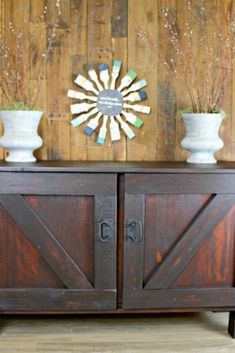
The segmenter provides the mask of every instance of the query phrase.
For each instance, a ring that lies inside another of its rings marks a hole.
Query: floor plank
[[[1,317],[0,322],[0,353],[14,353],[18,352],[31,353],[35,352],[40,353],[47,353],[51,352],[62,353],[144,353],[154,353],[158,352],[165,353],[182,353],[186,352],[201,353],[235,353],[235,340],[231,339],[227,333],[228,313],[196,313],[194,314],[173,314],[142,316],[100,316],[58,317],[47,318],[43,317]]]

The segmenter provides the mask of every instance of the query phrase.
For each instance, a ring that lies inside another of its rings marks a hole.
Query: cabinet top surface
[[[8,163],[0,160],[0,172],[59,172],[100,173],[207,173],[235,173],[235,162],[220,162],[214,165],[210,165],[188,164],[184,162],[126,162],[86,161],[42,161],[34,163]]]

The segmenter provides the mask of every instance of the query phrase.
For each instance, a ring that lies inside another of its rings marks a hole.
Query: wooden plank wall
[[[164,65],[164,59],[171,55],[172,49],[166,36],[161,29],[163,25],[160,14],[160,7],[166,2],[180,26],[185,20],[185,0],[61,0],[62,8],[62,17],[56,32],[57,37],[53,45],[53,49],[46,67],[46,76],[41,81],[42,89],[37,101],[37,106],[42,108],[45,112],[38,131],[44,140],[44,146],[37,153],[38,159],[106,160],[184,160],[187,155],[180,147],[180,142],[184,135],[182,120],[176,117],[178,102],[183,102],[185,98],[184,87],[174,83],[170,74]],[[147,91],[149,99],[145,102],[153,108],[150,116],[142,116],[145,122],[143,127],[138,131],[135,139],[129,141],[123,136],[120,142],[112,144],[109,138],[104,146],[100,146],[95,143],[95,136],[87,138],[82,132],[82,127],[74,128],[70,126],[69,100],[66,96],[67,89],[77,87],[72,83],[75,76],[80,73],[86,75],[85,64],[92,63],[96,65],[100,63],[111,64],[113,59],[121,59],[123,63],[123,75],[128,68],[136,70],[140,79],[145,77],[148,81]],[[55,0],[0,0],[0,29],[12,22],[14,26],[19,27],[23,24],[26,35],[26,40],[30,40],[30,48],[25,53],[25,60],[30,60],[34,48],[45,49],[48,31],[55,15]],[[229,115],[222,127],[222,136],[226,146],[218,155],[221,160],[235,160],[235,73],[230,77],[226,91],[225,108]],[[204,0],[205,5],[213,11],[215,26],[223,20],[224,12],[228,9],[234,11],[235,5],[235,0],[213,0],[214,6],[210,6],[212,0]],[[43,64],[40,55],[34,61],[32,69],[26,73],[29,89],[33,95],[33,87],[39,71]],[[49,15],[41,16],[45,5]],[[198,0],[192,0],[193,8],[198,6]],[[0,159],[4,157],[4,152],[0,150]]]

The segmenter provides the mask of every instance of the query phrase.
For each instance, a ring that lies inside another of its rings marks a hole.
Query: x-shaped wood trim
[[[40,254],[60,279],[68,289],[76,288],[93,289],[91,284],[78,266],[46,226],[35,212],[24,199],[21,195],[0,195],[0,201],[3,206],[9,215],[25,234],[28,239],[35,247]]]
[[[201,211],[181,237],[175,246],[168,254],[163,261],[152,275],[143,289],[164,289],[169,288],[178,277],[205,241],[210,235],[210,233],[223,218],[235,202],[235,194],[217,194],[213,198]]]

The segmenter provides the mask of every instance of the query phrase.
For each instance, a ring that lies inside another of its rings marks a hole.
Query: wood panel
[[[68,173],[70,174],[63,173],[55,175],[54,173],[43,173],[39,174],[29,173],[24,174],[20,173],[15,174],[13,173],[0,173],[0,195],[15,194],[51,195],[88,195],[99,194],[116,195],[116,176],[112,174],[110,175],[86,174]]]
[[[82,271],[92,285],[94,281],[94,270],[92,261],[87,262],[87,258],[92,259],[94,258],[94,222],[90,221],[94,219],[94,198],[91,196],[82,197],[72,196],[68,197],[64,196],[25,196],[24,198],[30,206],[38,215],[43,221],[47,228],[56,234],[56,238],[79,266]],[[63,213],[63,226],[58,220],[61,215]],[[65,213],[64,210],[65,208],[70,211]]]
[[[200,174],[196,175],[192,174],[183,174],[183,172],[180,176],[176,174],[166,175],[163,176],[158,174],[154,175],[155,174],[144,175],[146,174],[127,174],[125,179],[126,181],[126,193],[148,193],[150,194],[154,192],[158,193],[173,194],[198,194],[205,193],[213,194],[217,193],[230,194],[234,192],[234,175],[222,175]]]
[[[145,287],[147,289],[162,289],[170,287],[184,270],[188,264],[204,243],[211,235],[212,230],[222,221],[227,213],[235,203],[235,196],[233,195],[225,196],[227,195],[217,195],[211,199],[203,209],[199,211],[193,221],[182,234],[176,245],[172,247],[168,254],[166,256],[160,263],[155,273],[152,274],[148,280]],[[221,259],[222,257],[226,258],[228,254],[224,252],[220,258],[219,266],[225,266]],[[230,270],[230,279],[233,274],[233,267],[227,266],[224,270]],[[234,225],[232,224],[230,232],[230,238],[232,238],[231,234],[233,233]],[[231,257],[229,260],[233,261],[233,257],[231,253]],[[220,236],[224,236],[222,232]],[[170,267],[172,271],[168,271]],[[208,286],[207,282],[205,285]]]
[[[36,174],[22,175],[23,179],[19,180],[20,173],[16,174],[14,194],[11,194],[12,184],[8,174],[4,185],[9,194],[0,194],[0,284],[1,310],[17,311],[42,310],[58,310],[64,302],[64,310],[108,309],[116,309],[116,222],[117,204],[116,195],[116,175],[102,175],[99,183],[99,175],[93,174],[64,173],[58,174],[38,174],[38,180]],[[41,185],[47,185],[45,176],[50,178],[49,184],[57,187],[57,193],[53,187],[47,190],[38,188],[41,178]],[[32,184],[31,193],[27,188],[27,184]],[[88,179],[93,179],[91,183],[85,184]],[[62,180],[58,180],[57,176],[62,176]],[[23,304],[21,298],[25,299]]]
[[[136,70],[139,79],[145,78],[148,82],[148,85],[146,89],[149,99],[147,104],[151,105],[152,110],[150,115],[143,115],[144,125],[140,130],[136,129],[136,138],[128,142],[127,147],[127,160],[154,160],[157,158],[156,151],[156,140],[157,134],[161,134],[160,130],[158,130],[157,119],[156,99],[157,95],[157,65],[158,61],[157,54],[157,36],[158,28],[156,25],[158,22],[158,2],[154,0],[142,1],[128,0],[128,65],[130,69]]]
[[[78,286],[90,289],[92,287],[85,276],[68,253],[56,239],[52,233],[36,214],[23,198],[22,196],[18,195],[12,196],[1,196],[0,201],[3,206],[9,215],[14,221],[23,231],[27,238],[41,254],[44,259],[57,275],[67,288],[73,289],[74,288],[82,288]]]
[[[224,308],[229,306],[234,307],[235,305],[235,288],[224,288],[219,288],[195,289],[177,289],[155,290],[136,290],[126,296],[124,300],[124,308],[132,309],[143,308],[153,308],[157,305],[158,308],[169,308],[167,307],[176,308],[195,308],[218,307]]]
[[[171,58],[173,50],[172,44],[166,40],[160,40],[158,43],[158,53],[159,61],[158,59],[157,86],[157,128],[158,130],[156,142],[157,146],[157,160],[171,160],[178,159],[177,153],[179,141],[177,141],[178,136],[182,136],[178,133],[182,131],[182,123],[181,119],[176,119],[176,100],[177,90],[175,82],[172,79],[172,73],[168,70],[166,70],[165,61]],[[159,27],[159,38],[165,38],[165,32],[164,21],[162,17],[161,10],[166,4],[165,0],[157,2],[159,3],[158,15]],[[167,5],[172,16],[176,21],[176,16],[178,8],[176,0],[172,0],[167,2]]]
[[[91,310],[98,310],[102,308],[102,310],[114,309],[116,302],[116,295],[115,290],[96,290],[92,291],[84,290],[79,291],[75,290],[51,289],[4,289],[0,291],[1,311],[13,312],[16,311],[18,312],[31,311],[32,314],[35,311],[59,311],[62,313],[67,310],[73,310],[78,313],[82,311]],[[62,307],[64,310],[60,311]]]
[[[205,207],[211,197],[208,195],[194,195],[146,195],[146,235],[144,248],[145,252],[144,283],[151,277],[154,271],[165,259],[169,250],[173,247],[195,217],[199,210]],[[208,239],[204,239],[204,242],[197,254],[195,254],[185,270],[173,284],[173,288],[200,287],[207,285],[214,287],[221,285],[226,286],[232,286],[233,282],[233,274],[234,262],[233,256],[234,250],[234,241],[233,232],[228,230],[233,230],[233,216],[235,208],[233,206],[225,217],[211,233]],[[177,214],[173,211],[169,213],[169,209],[173,210],[177,210]],[[213,257],[207,255],[213,253]],[[151,250],[156,248],[156,252]],[[179,213],[182,216],[178,217]]]
[[[27,238],[25,237],[23,232],[8,215],[2,206],[0,206],[0,223],[1,235],[0,244],[1,242],[0,251],[0,267],[1,271],[0,282],[0,288],[44,288],[48,287],[53,288],[64,288],[64,285],[49,267]],[[10,258],[10,266],[8,263]]]
[[[42,69],[46,74],[40,83],[42,89],[36,100],[36,105],[45,111],[38,130],[44,141],[43,147],[35,153],[40,160],[52,159],[67,160],[185,160],[187,153],[180,148],[180,141],[185,133],[182,120],[176,117],[177,109],[188,104],[184,86],[181,82],[173,83],[171,72],[167,71],[164,61],[172,56],[172,49],[163,27],[161,16],[161,7],[167,4],[179,27],[184,29],[188,3],[180,0],[161,1],[149,0],[61,0],[62,14],[56,32],[56,36],[48,63],[45,65],[39,53],[45,50],[52,23],[55,18],[55,0],[22,0],[19,5],[18,0],[0,0],[0,28],[5,24],[5,36],[9,38],[8,29],[9,21],[19,28],[23,24],[27,48],[24,52],[26,62],[34,58],[30,72],[25,72],[25,88],[30,90],[30,95],[34,96],[34,89],[37,84],[37,74]],[[146,78],[148,81],[147,92],[149,100],[145,102],[153,108],[150,116],[143,116],[144,124],[141,129],[135,129],[137,137],[129,142],[123,135],[120,142],[111,144],[109,136],[104,146],[96,145],[95,136],[87,138],[82,131],[82,127],[72,128],[70,124],[69,100],[66,96],[67,89],[76,87],[72,82],[79,72],[86,76],[85,64],[92,63],[97,68],[98,64],[104,62],[110,65],[113,59],[121,59],[123,63],[122,75],[129,69],[136,70],[139,78]],[[234,160],[235,131],[234,98],[235,73],[229,75],[225,96],[224,108],[229,114],[223,124],[221,132],[225,143],[224,149],[217,154],[220,160]],[[215,6],[211,6],[211,0],[205,0],[206,15],[214,20],[205,31],[212,33],[218,26],[223,24],[227,10],[234,12],[234,0],[215,1]],[[200,37],[202,28],[194,24],[195,37]],[[194,13],[198,12],[198,1],[191,0]],[[195,41],[191,50],[197,52],[199,44]],[[47,6],[48,15],[42,17],[44,6]],[[4,152],[0,150],[0,159],[4,158]],[[15,50],[11,43],[11,51]],[[2,103],[0,91],[0,105]]]
[[[134,236],[129,236],[128,226],[126,224],[124,251],[124,291],[123,298],[124,308],[136,308],[144,306],[145,308],[162,307],[187,307],[187,305],[198,307],[213,306],[226,306],[225,302],[235,305],[234,296],[234,226],[235,196],[233,192],[232,180],[224,184],[231,186],[226,191],[219,179],[214,179],[212,175],[188,175],[130,174],[125,176],[125,223],[130,218],[137,224],[141,224],[141,238],[138,234],[138,227],[133,229]],[[164,187],[164,182],[168,184],[168,189]],[[211,183],[215,184],[212,191]],[[197,184],[198,191],[194,189]]]
[[[86,76],[85,66],[87,63],[87,39],[88,33],[87,29],[88,13],[88,0],[75,1],[77,0],[72,0],[71,3],[70,43],[70,66],[71,70],[70,77],[70,82],[72,83],[79,73]],[[83,132],[81,128],[74,128],[70,127],[70,150],[71,156],[69,157],[73,160],[87,160],[87,137]],[[77,90],[77,86],[74,84],[70,86]]]

